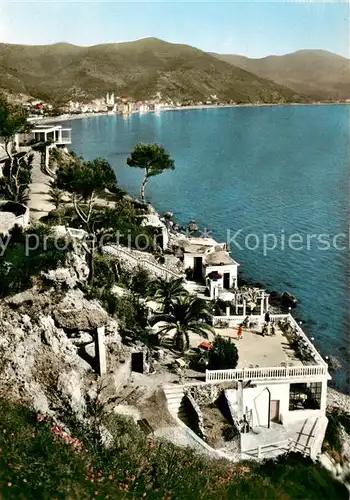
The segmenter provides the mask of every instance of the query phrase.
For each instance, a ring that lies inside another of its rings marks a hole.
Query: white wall
[[[253,418],[252,423],[253,427],[258,426],[267,426],[269,419],[269,399],[274,400],[279,400],[279,415],[288,413],[289,407],[289,386],[288,382],[283,384],[266,384],[251,388],[248,387],[243,390],[243,412],[252,410],[252,416]],[[271,398],[269,398],[269,393],[267,388],[270,390]]]
[[[230,288],[234,287],[236,282],[236,287],[237,285],[238,266],[233,264],[229,265],[226,265],[222,266],[218,265],[214,266],[206,266],[203,270],[203,278],[204,278],[213,271],[219,272],[220,274],[229,273],[230,275]]]
[[[270,391],[271,395],[271,400],[279,400],[279,416],[281,423],[286,425],[306,419],[324,415],[325,411],[325,407],[320,410],[299,410],[289,411],[289,401],[290,383],[272,383],[268,384],[264,383],[253,388],[247,388],[243,389],[243,414],[248,406],[248,412],[252,409],[253,419],[253,427],[258,426],[268,426],[269,406],[269,395],[266,389],[267,387]]]

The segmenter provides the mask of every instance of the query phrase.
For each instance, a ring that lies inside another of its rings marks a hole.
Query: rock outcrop
[[[86,330],[94,330],[101,326],[106,325],[108,319],[108,315],[104,309],[95,301],[89,301],[84,298],[84,293],[80,290],[72,290],[66,295],[62,301],[58,303],[53,314],[56,323],[59,327],[69,331]]]
[[[109,317],[97,301],[88,301],[79,289],[71,289],[64,293],[53,288],[40,294],[35,288],[16,295],[0,303],[0,395],[30,404],[37,412],[54,415],[66,408],[81,421],[88,417],[87,403],[98,397],[98,377],[95,372],[93,360],[95,353],[94,345],[96,328],[105,324],[106,348],[110,371],[118,367],[119,358],[124,361],[126,353],[118,331],[118,321]],[[84,348],[90,356],[83,356]]]

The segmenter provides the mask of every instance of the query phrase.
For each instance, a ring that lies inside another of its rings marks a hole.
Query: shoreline
[[[210,105],[196,106],[166,107],[158,111],[180,111],[184,109],[186,110],[201,109],[245,107],[256,107],[279,106],[305,106],[332,105],[336,104],[341,105],[346,103],[307,103],[275,104],[267,103],[258,105],[250,104],[228,105],[214,106]],[[73,120],[85,118],[93,116],[115,116],[122,113],[119,113],[102,112],[104,113],[92,113],[76,114],[70,115],[68,114],[57,117],[49,117],[38,120],[41,123],[49,123]],[[341,389],[332,380],[332,389],[347,396],[349,395],[346,388]],[[243,273],[242,279],[248,286],[255,284],[254,279],[250,278]],[[154,212],[160,216],[159,211],[152,205]],[[149,111],[141,114],[154,113],[158,113],[153,111]],[[128,114],[134,114],[139,113],[136,111]],[[262,287],[265,288],[265,287],[262,283]]]
[[[333,102],[329,103],[321,102],[317,103],[312,102],[308,103],[267,103],[253,104],[249,103],[235,104],[205,105],[193,105],[183,106],[165,107],[158,110],[147,111],[140,113],[143,115],[151,113],[158,114],[162,112],[189,110],[216,109],[237,108],[245,108],[276,107],[299,106],[322,106],[345,105],[350,105],[350,102]],[[125,114],[118,112],[106,112],[92,113],[70,114],[69,113],[55,117],[46,117],[35,119],[31,119],[31,122],[36,124],[45,123],[54,123],[64,121],[69,121],[91,117],[108,116],[127,116],[139,113],[139,111],[134,111]]]

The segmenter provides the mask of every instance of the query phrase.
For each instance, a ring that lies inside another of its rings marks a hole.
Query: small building
[[[184,269],[191,270],[192,278],[197,281],[204,281],[209,289],[211,295],[215,293],[214,290],[237,288],[238,274],[238,268],[239,264],[232,258],[227,250],[226,243],[219,243],[212,238],[208,237],[192,237],[178,241],[183,255],[183,259]]]
[[[56,146],[60,146],[64,147],[69,144],[71,144],[71,128],[66,128],[59,125],[34,125],[30,133],[24,134],[17,134],[15,140],[17,147],[23,145],[38,143],[43,142],[50,142]]]

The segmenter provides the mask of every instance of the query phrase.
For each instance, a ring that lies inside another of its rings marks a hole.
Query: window
[[[321,401],[322,386],[322,382],[313,382],[309,383],[290,384],[289,407],[289,411],[308,409],[320,409]]]

